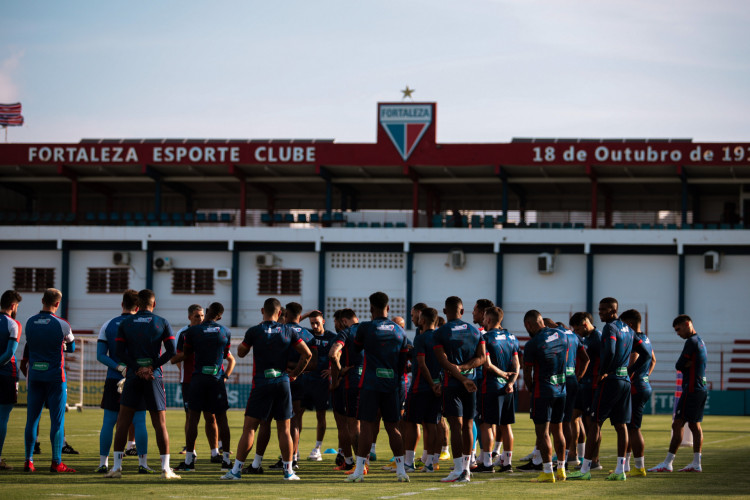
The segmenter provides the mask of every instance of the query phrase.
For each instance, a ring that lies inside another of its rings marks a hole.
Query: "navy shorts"
[[[441,416],[441,398],[437,396],[431,391],[419,392],[414,393],[410,392],[407,396],[404,420],[409,422],[423,424],[435,424],[439,423]]]
[[[579,391],[579,385],[575,376],[570,377],[566,377],[566,402],[562,421],[567,423],[572,421],[573,413],[577,400],[577,394]]]
[[[303,406],[308,410],[324,411],[328,409],[329,405],[330,391],[330,383],[328,378],[320,378],[315,374],[307,376],[304,382],[305,386],[304,396],[302,400]]]
[[[150,411],[166,411],[166,398],[164,382],[162,377],[156,377],[152,380],[146,380],[133,376],[127,378],[121,396],[120,401],[121,405],[139,411],[144,408]]]
[[[631,418],[627,428],[634,429],[638,429],[641,427],[644,409],[652,394],[652,390],[650,386],[643,391],[631,393]]]
[[[191,411],[200,412],[206,411],[213,414],[218,414],[225,413],[229,407],[225,384],[223,378],[217,379],[214,375],[196,374],[192,378],[190,388],[189,408]]]
[[[590,414],[591,410],[591,405],[593,397],[593,388],[591,383],[583,383],[579,382],[578,391],[576,395],[576,400],[574,409],[578,410],[585,414]]]
[[[537,397],[533,398],[530,410],[530,414],[531,418],[535,424],[543,424],[548,422],[555,424],[562,422],[565,406],[566,398],[564,394],[556,397]]]
[[[290,387],[288,377],[283,377],[279,382],[269,383],[252,387],[248,400],[246,408],[245,416],[253,417],[263,421],[267,421],[273,418],[277,421],[291,419],[293,413]]]
[[[0,375],[0,404],[4,405],[9,404],[16,404],[17,402],[18,387],[17,378],[10,376]],[[119,411],[119,404],[118,409]]]
[[[346,416],[350,418],[357,418],[358,416],[359,400],[360,390],[357,386],[345,389],[344,397],[345,397],[346,412]]]
[[[442,389],[442,409],[443,416],[450,417],[463,417],[469,419],[473,419],[476,412],[476,392],[470,393],[463,386],[444,386]]]
[[[497,425],[501,425],[501,418],[503,410],[505,396],[506,394],[504,390],[499,391],[490,393],[490,392],[482,394],[478,404],[478,413],[480,416],[482,424]]]
[[[304,399],[305,393],[305,381],[304,377],[298,377],[295,381],[290,383],[291,397],[292,401],[300,401]]]
[[[697,391],[692,393],[683,392],[676,404],[675,409],[675,419],[680,419],[686,422],[693,423],[702,422],[707,395],[707,391]]]
[[[503,400],[503,404],[502,411],[500,418],[500,425],[511,425],[515,423],[515,391],[510,393],[505,393]]]
[[[331,392],[331,398],[332,408],[335,413],[342,415],[346,415],[346,405],[345,390],[343,381],[341,381],[337,387]]]
[[[401,416],[400,407],[400,391],[398,390],[387,392],[382,392],[365,389],[360,389],[360,394],[357,420],[376,423],[379,411],[383,421],[391,423],[399,421]]]
[[[605,420],[609,419],[612,425],[619,424],[626,424],[630,422],[631,414],[631,385],[628,379],[617,378],[613,376],[607,376],[600,384],[595,391],[592,411],[588,414],[593,418],[601,425]]]

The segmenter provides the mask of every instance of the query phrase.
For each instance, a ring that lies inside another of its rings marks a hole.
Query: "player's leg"
[[[154,429],[156,441],[160,454],[162,471],[171,470],[169,464],[170,455],[169,454],[169,437],[166,422],[166,410],[149,410],[152,425]]]
[[[205,425],[204,426],[205,432],[211,453],[211,463],[221,463],[221,457],[219,453],[219,444],[220,440],[218,424],[214,414],[209,411],[204,411],[203,413]]]
[[[0,376],[0,470],[12,470],[12,466],[8,465],[2,458],[2,454],[4,442],[7,432],[7,425],[10,413],[17,401],[17,384],[15,378],[12,377]]]
[[[72,469],[68,469],[62,462],[62,449],[64,445],[64,431],[65,409],[67,394],[67,386],[65,382],[57,383],[50,383],[47,395],[47,402],[49,409],[50,420],[51,424],[50,431],[50,438],[52,449],[52,461],[51,470],[55,468],[57,472],[76,472]]]
[[[223,447],[223,451],[221,456],[222,460],[222,469],[229,470],[230,460],[230,455],[229,451],[231,444],[231,433],[228,422],[227,414],[226,410],[215,414],[216,425],[218,431],[218,435]]]
[[[535,424],[536,446],[542,459],[543,471],[536,480],[537,481],[554,482],[554,477],[552,463],[552,443],[550,437],[550,425],[549,421],[544,421],[541,419],[537,418],[533,420]]]
[[[26,460],[25,470],[29,471],[33,471],[33,456],[34,446],[36,442],[39,422],[46,397],[46,388],[43,382],[27,381],[27,418],[25,430],[25,462]]]
[[[233,467],[222,479],[240,479],[242,467],[253,445],[256,431],[261,421],[261,419],[246,414],[244,421],[242,435],[238,441],[237,450]],[[249,398],[248,404],[251,403]],[[252,399],[252,391],[250,397]]]
[[[290,423],[290,431],[293,442],[293,458],[299,455],[299,442],[301,435],[303,418],[305,410],[302,399],[292,401],[293,414]],[[275,464],[277,465],[271,468],[283,468],[278,466],[283,464]]]
[[[252,464],[241,469],[241,473],[258,474],[263,474],[262,464],[262,460],[270,440],[271,434],[271,424],[270,420],[264,420],[260,422],[255,439],[255,454]]]
[[[100,455],[100,464],[95,472],[107,473],[108,469],[108,457],[114,435],[114,429],[117,422],[118,412],[106,409],[103,409],[103,418],[99,441]]]
[[[294,472],[292,467],[293,457],[293,445],[290,430],[290,419],[277,419],[277,431],[284,470],[284,480],[290,480],[299,479]]]
[[[557,477],[558,480],[564,480],[565,476],[565,459],[564,459],[567,441],[565,440],[564,429],[565,424],[552,422],[550,424],[550,430],[552,437],[555,452],[558,458],[557,463],[558,476]]]
[[[146,410],[135,411],[132,420],[132,424],[130,427],[133,433],[133,437],[138,455],[139,463],[139,473],[153,473],[153,470],[148,467],[148,433],[146,425]]]
[[[352,464],[352,450],[348,426],[348,420],[345,413],[334,410],[334,417],[337,428],[337,435],[339,448],[340,452],[344,458],[345,464]],[[344,469],[343,465],[338,465],[339,471]]]
[[[322,443],[327,429],[326,418],[326,408],[320,409],[316,408],[316,418],[317,422],[316,429],[316,441],[314,449],[311,452],[309,458],[318,461],[322,460],[321,451]]]
[[[195,448],[195,443],[197,439],[198,427],[201,416],[201,410],[196,410],[192,409],[189,409],[187,419],[188,423],[186,431],[186,453],[184,462],[178,465],[174,470],[185,471],[195,471],[195,456],[193,451]],[[160,452],[162,452],[160,447]]]
[[[132,407],[121,404],[118,414],[117,422],[114,439],[113,450],[114,461],[113,466],[105,476],[108,478],[121,478],[122,461],[130,427],[136,410]],[[127,394],[124,389],[122,394]]]

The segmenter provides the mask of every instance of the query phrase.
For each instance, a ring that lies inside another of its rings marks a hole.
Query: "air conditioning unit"
[[[555,259],[553,254],[547,253],[540,253],[537,258],[537,269],[540,274],[550,274],[554,272],[554,267]]]
[[[231,269],[229,268],[216,268],[215,267],[213,277],[214,275],[214,280],[231,280],[232,274]]]
[[[466,257],[464,252],[460,249],[455,249],[450,251],[449,258],[451,268],[456,269],[463,269],[466,263]]]
[[[154,260],[154,270],[159,271],[170,271],[173,265],[173,261],[171,257],[159,257]]]
[[[114,252],[112,257],[112,261],[114,265],[130,265],[131,259],[129,252]]]
[[[704,270],[707,272],[718,272],[720,269],[720,254],[715,251],[709,251],[704,254]]]
[[[263,268],[273,267],[275,263],[276,259],[274,255],[270,253],[266,253],[264,254],[260,254],[256,256],[256,266]]]

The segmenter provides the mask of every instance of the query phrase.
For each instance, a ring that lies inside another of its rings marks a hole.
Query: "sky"
[[[9,142],[77,142],[83,138],[314,138],[366,143],[376,142],[377,102],[401,102],[401,90],[409,86],[416,102],[437,102],[437,138],[439,142],[509,142],[513,137],[692,138],[697,141],[750,141],[750,4],[745,0],[418,0],[158,1],[3,0],[0,4],[0,103],[22,102],[25,125],[8,129]]]

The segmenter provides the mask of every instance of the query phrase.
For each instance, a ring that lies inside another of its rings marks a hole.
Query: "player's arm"
[[[28,341],[25,345],[19,369],[24,375],[24,376],[28,378],[28,370],[29,356],[29,352]]]
[[[67,321],[63,320],[60,323],[62,327],[64,339],[64,352],[71,353],[75,353],[75,339],[73,335],[71,326]]]
[[[490,356],[485,356],[486,360],[483,366],[488,374],[493,374],[508,380],[511,374],[502,370],[498,367],[493,364]]]
[[[509,374],[510,376],[506,385],[505,388],[506,393],[512,393],[514,390],[514,385],[517,380],[519,376],[520,368],[520,364],[518,354],[514,352],[511,362],[511,370],[512,370]]]
[[[533,391],[534,384],[533,373],[533,363],[526,362],[523,369],[524,377],[524,381],[527,388],[530,392]]]
[[[605,378],[607,373],[609,370],[609,366],[614,358],[616,345],[616,336],[613,325],[607,324],[602,333],[602,338],[600,356],[600,367],[601,379]]]
[[[312,354],[308,346],[301,339],[294,344],[293,348],[299,353],[300,357],[299,361],[295,368],[289,376],[291,381],[293,381],[300,376],[312,358]]]
[[[134,373],[137,372],[140,367],[137,363],[133,355],[131,354],[126,342],[122,323],[118,326],[118,331],[116,339],[116,357],[125,363],[127,367]]]
[[[434,348],[434,352],[439,364],[449,374],[463,384],[469,392],[476,392],[476,387],[475,383],[464,376],[458,366],[449,361],[442,345],[436,344]]]
[[[315,371],[317,368],[319,355],[317,346],[308,346],[309,351],[310,350],[311,354],[311,358],[305,369],[302,371],[310,372]]]
[[[577,381],[581,379],[585,373],[590,363],[590,358],[584,346],[579,341],[578,348],[576,354],[576,367],[577,371],[576,375]]]
[[[458,366],[459,370],[463,372],[483,365],[487,359],[485,341],[481,340],[477,346],[474,357],[473,356],[470,360],[463,364]]]
[[[648,374],[650,376],[654,370],[656,362],[655,355],[652,349],[651,356],[651,360],[649,369]]]
[[[18,345],[18,341],[15,339],[9,339],[6,349],[0,356],[0,366],[2,366],[9,362],[15,353],[17,349]]]
[[[164,333],[162,337],[162,341],[165,351],[156,361],[156,364],[152,367],[155,369],[169,362],[176,354],[175,337],[170,325],[166,322]]]
[[[426,364],[425,354],[421,352],[417,354],[417,364],[420,372],[425,381],[429,381],[432,390],[435,395],[440,395],[441,389],[440,382],[434,382],[431,374]]]
[[[232,352],[227,351],[225,357],[227,361],[227,366],[224,372],[224,377],[225,379],[231,376],[232,373],[236,365],[236,360],[232,354],[230,353]]]

